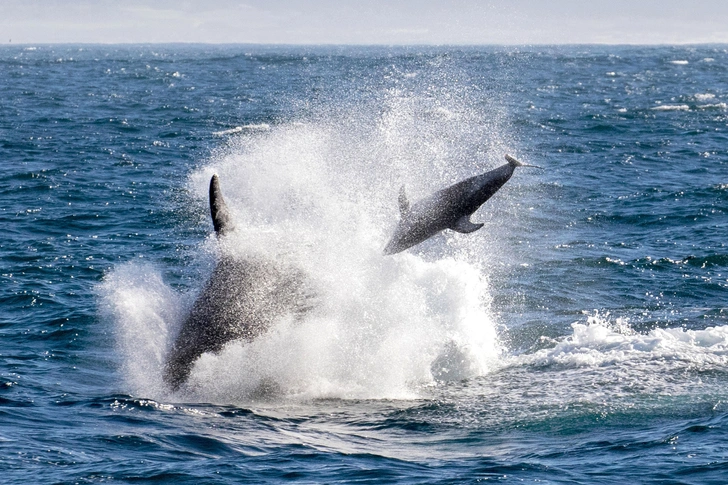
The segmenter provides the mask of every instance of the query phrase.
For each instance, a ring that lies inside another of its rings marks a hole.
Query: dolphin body
[[[466,179],[439,191],[416,203],[410,207],[403,186],[400,191],[399,204],[401,219],[391,239],[384,249],[384,255],[396,254],[420,243],[446,229],[450,229],[462,233],[471,233],[481,228],[484,224],[471,222],[469,217],[510,179],[516,167],[523,166],[535,166],[522,163],[509,155],[504,155],[507,163],[491,171]]]
[[[205,352],[219,352],[228,342],[240,339],[251,341],[265,332],[279,317],[289,313],[297,318],[310,309],[312,293],[302,272],[295,268],[259,257],[240,259],[225,251],[224,243],[221,248],[222,254],[208,280],[193,305],[166,357],[163,379],[175,392],[186,382],[196,360]],[[209,197],[213,225],[219,240],[223,243],[226,235],[234,229],[230,213],[221,193],[218,176],[213,174],[210,182]]]

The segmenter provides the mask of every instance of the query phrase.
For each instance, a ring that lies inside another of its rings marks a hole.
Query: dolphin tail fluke
[[[406,213],[408,213],[410,209],[410,205],[405,191],[405,187],[403,184],[400,189],[398,201],[401,216],[404,217]]]
[[[466,234],[474,232],[483,227],[484,223],[478,223],[478,224],[470,222],[469,216],[464,216],[457,220],[453,227],[450,228],[457,232]]]
[[[534,165],[526,164],[522,162],[507,154],[505,156],[506,161],[514,168],[519,167],[527,167],[538,168],[542,169],[542,167]]]
[[[231,217],[221,191],[217,174],[216,174],[211,177],[209,192],[209,197],[211,214],[215,231],[218,235],[222,235],[234,229]]]

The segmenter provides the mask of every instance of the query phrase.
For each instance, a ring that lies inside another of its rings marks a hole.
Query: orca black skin
[[[471,233],[481,228],[483,223],[476,224],[470,221],[470,216],[510,179],[516,167],[523,166],[536,166],[524,164],[507,154],[505,158],[508,163],[488,172],[464,180],[437,192],[410,207],[403,186],[400,192],[399,199],[401,218],[393,236],[383,251],[385,255],[396,254],[420,243],[442,231],[448,229],[463,233]]]
[[[203,289],[193,305],[190,314],[183,323],[166,359],[163,378],[172,390],[177,390],[186,382],[196,360],[205,352],[219,352],[228,342],[240,339],[251,341],[263,333],[274,323],[275,319],[287,313],[299,316],[309,309],[311,293],[302,271],[261,258],[241,259],[227,253],[221,248],[222,255]],[[219,240],[234,229],[231,217],[222,195],[217,175],[213,175],[210,184],[210,207],[214,228]]]

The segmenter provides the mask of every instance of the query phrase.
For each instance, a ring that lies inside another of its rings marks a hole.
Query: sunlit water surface
[[[354,48],[234,46],[15,46],[0,48],[1,257],[0,318],[0,465],[5,483],[462,483],[495,480],[505,483],[723,483],[728,472],[728,162],[728,52],[722,47]],[[231,342],[218,354],[203,354],[183,389],[172,393],[162,381],[164,356],[221,250],[242,258],[261,257],[301,269],[316,292],[314,309],[298,320],[285,315],[255,342]],[[506,152],[545,170],[518,168],[510,182],[472,217],[486,227],[468,236],[448,231],[400,255],[381,256],[398,218],[397,196],[403,184],[413,201],[456,181],[500,165]],[[238,229],[222,244],[213,235],[207,204],[207,182],[216,172]]]

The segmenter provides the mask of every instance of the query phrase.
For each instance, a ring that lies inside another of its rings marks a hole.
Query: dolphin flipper
[[[471,222],[468,216],[464,216],[459,219],[456,222],[451,228],[453,230],[457,232],[468,234],[478,230],[483,227],[483,223],[476,224]]]
[[[218,235],[222,235],[234,229],[234,226],[229,211],[222,195],[217,174],[214,174],[211,179],[209,190],[209,198],[211,214],[215,231]]]
[[[408,213],[410,209],[410,205],[405,191],[405,185],[401,185],[398,201],[401,216],[404,217]]]

